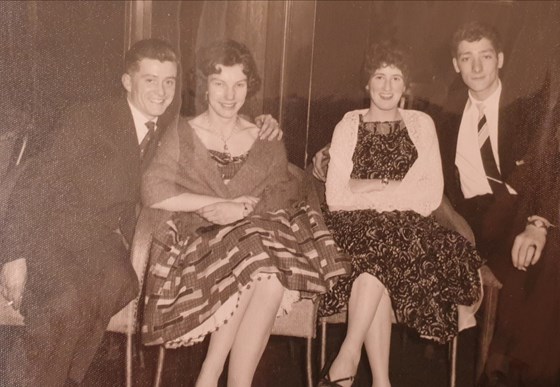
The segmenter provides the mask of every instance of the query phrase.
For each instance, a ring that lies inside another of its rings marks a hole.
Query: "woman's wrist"
[[[241,215],[243,219],[244,218],[248,216],[250,212],[250,209],[248,204],[246,203],[241,203],[240,202],[242,211]]]

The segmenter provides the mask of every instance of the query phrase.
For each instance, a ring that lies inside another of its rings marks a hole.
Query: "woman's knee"
[[[352,287],[352,292],[358,291],[361,292],[367,292],[383,290],[386,288],[381,281],[376,277],[368,273],[361,273],[354,281]]]
[[[284,287],[276,275],[272,275],[269,277],[261,278],[256,281],[256,289],[260,294],[264,295],[271,300],[281,300],[284,294],[285,289]]]

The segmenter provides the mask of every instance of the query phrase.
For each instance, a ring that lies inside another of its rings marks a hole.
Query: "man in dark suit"
[[[138,294],[138,282],[130,261],[128,252],[136,222],[136,207],[140,200],[141,175],[157,146],[157,139],[174,117],[167,110],[174,97],[177,79],[178,57],[169,43],[156,39],[147,39],[136,43],[126,54],[122,82],[127,96],[93,103],[73,109],[65,115],[56,129],[52,145],[28,164],[11,197],[1,235],[0,288],[4,297],[17,308],[21,307],[26,325],[22,336],[10,350],[7,377],[2,383],[17,386],[58,386],[78,384],[82,381],[99,345],[110,318]],[[272,137],[280,136],[276,121],[268,117],[260,118],[266,122],[263,128],[273,132]]]
[[[517,188],[512,177],[523,169],[530,139],[536,129],[540,128],[545,106],[539,94],[527,97],[511,99],[510,88],[500,82],[499,71],[505,62],[499,35],[492,27],[476,22],[470,22],[459,28],[453,36],[453,64],[456,72],[460,74],[467,87],[451,92],[443,109],[433,114],[439,138],[445,183],[445,192],[454,206],[470,225],[475,235],[478,250],[488,260],[488,264],[500,279],[510,262],[509,257],[510,243],[508,237],[516,207]]]

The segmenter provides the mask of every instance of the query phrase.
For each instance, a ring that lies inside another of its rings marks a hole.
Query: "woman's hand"
[[[527,225],[526,229],[516,237],[512,249],[512,260],[513,266],[519,270],[526,271],[529,266],[535,264],[539,261],[541,254],[546,242],[546,236],[547,234],[546,229],[529,225]]]
[[[211,223],[221,225],[226,225],[244,218],[254,211],[255,206],[258,202],[258,198],[247,196],[242,196],[230,201],[226,201],[213,204],[204,207],[196,211],[196,213]]]
[[[313,176],[322,182],[326,182],[326,177],[328,166],[330,159],[329,151],[330,147],[330,144],[328,144],[315,154],[313,158]]]
[[[260,198],[253,196],[247,195],[243,195],[231,200],[232,202],[239,203],[245,203],[250,204],[254,206],[260,201]]]

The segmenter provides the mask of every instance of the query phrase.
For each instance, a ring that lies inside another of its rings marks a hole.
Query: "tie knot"
[[[479,117],[482,117],[484,114],[485,107],[484,103],[477,103],[476,106],[478,110],[479,114]]]
[[[147,121],[145,124],[145,125],[148,129],[150,133],[151,132],[155,131],[156,124],[154,123],[156,122],[151,121]]]

